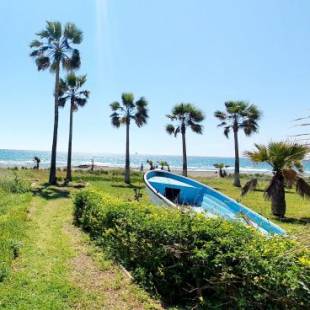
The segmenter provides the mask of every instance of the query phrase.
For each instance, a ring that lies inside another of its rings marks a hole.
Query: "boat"
[[[202,213],[209,217],[220,217],[230,221],[240,221],[246,225],[254,227],[266,235],[286,235],[285,231],[277,225],[273,223],[269,220],[238,202],[210,187],[195,180],[163,170],[150,170],[144,174],[144,181],[150,195],[151,200],[154,204],[175,207],[187,207],[196,212]]]

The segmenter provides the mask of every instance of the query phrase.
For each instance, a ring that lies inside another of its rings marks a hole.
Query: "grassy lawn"
[[[6,214],[6,218],[10,219],[10,214],[22,210],[24,218],[19,220],[18,231],[23,229],[23,235],[16,234],[14,229],[9,230],[4,218],[0,225],[0,232],[4,232],[7,238],[17,238],[22,244],[18,257],[12,257],[6,268],[11,270],[0,283],[0,309],[161,309],[160,305],[149,297],[144,291],[135,285],[131,281],[121,268],[106,258],[102,252],[89,240],[88,236],[73,225],[71,196],[78,189],[70,188],[40,186],[46,176],[46,172],[18,171],[19,176],[32,182],[36,186],[33,198],[30,193],[22,196],[14,194],[9,195],[15,201],[10,205],[0,209]],[[16,228],[16,221],[9,225]],[[23,197],[28,200],[19,201]],[[0,256],[1,262],[4,257]]]
[[[0,258],[3,280],[0,273],[0,308],[7,309],[157,309],[161,308],[158,302],[151,299],[146,293],[131,282],[121,268],[115,265],[105,257],[101,250],[97,249],[87,236],[72,224],[72,195],[82,187],[87,186],[126,200],[134,200],[135,194],[134,189],[141,189],[142,197],[141,201],[149,202],[142,180],[142,174],[134,173],[132,186],[125,185],[120,171],[100,172],[91,173],[75,171],[74,187],[47,187],[44,183],[47,179],[47,171],[21,170],[18,171],[0,171],[0,174],[17,174],[19,178],[32,184],[34,193],[17,194],[7,193],[0,189]],[[243,204],[263,215],[283,227],[293,237],[305,245],[310,246],[309,238],[310,228],[310,201],[302,199],[292,190],[287,190],[287,221],[280,221],[272,217],[270,213],[270,202],[265,200],[263,196],[263,191],[268,181],[263,177],[256,191],[250,193],[241,200]],[[199,178],[200,181],[240,201],[240,191],[232,186],[232,180],[228,178]],[[58,172],[60,182],[64,172]],[[242,184],[246,182],[247,178],[242,178]]]

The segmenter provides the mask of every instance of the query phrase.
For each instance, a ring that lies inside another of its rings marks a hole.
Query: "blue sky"
[[[306,0],[220,0],[216,1],[202,0],[68,0],[40,1],[0,0],[0,27],[1,47],[0,52],[1,84],[0,101],[0,148],[50,150],[53,120],[53,76],[48,72],[38,72],[29,54],[29,42],[35,38],[34,34],[43,28],[46,20],[73,21],[84,31],[84,40],[80,47],[82,58],[80,73],[88,73],[87,87],[91,92],[89,104],[75,114],[74,151],[123,153],[125,144],[125,129],[121,128],[117,130],[111,127],[109,118],[111,102],[119,99],[123,91],[133,92],[137,97],[145,96],[150,104],[150,123],[142,129],[131,128],[131,151],[146,154],[181,154],[181,141],[165,134],[166,115],[174,104],[181,102],[190,102],[201,108],[206,115],[204,136],[188,134],[188,154],[193,155],[233,156],[233,141],[225,139],[213,116],[214,110],[222,109],[225,100],[247,100],[258,105],[264,114],[259,134],[250,138],[240,137],[241,152],[251,148],[254,142],[261,143],[285,138],[299,130],[292,128],[294,118],[309,114],[310,90],[310,2]],[[67,150],[68,122],[68,109],[61,110],[59,136],[59,150]]]

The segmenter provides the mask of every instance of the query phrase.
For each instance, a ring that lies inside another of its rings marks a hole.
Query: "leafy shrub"
[[[144,206],[135,202],[126,202],[86,189],[76,195],[74,216],[77,224],[90,233],[109,254],[131,271],[136,281],[155,294],[159,294],[166,303],[188,305],[205,308],[222,307],[244,309],[291,309],[306,308],[310,306],[309,282],[310,284],[309,253],[297,247],[295,243],[283,237],[268,238],[240,224],[227,222],[220,219],[209,219],[201,215],[148,205]]]
[[[6,192],[11,193],[15,193],[20,194],[25,193],[31,191],[31,184],[27,181],[15,175],[14,177],[4,177],[0,179],[0,189],[4,190]]]

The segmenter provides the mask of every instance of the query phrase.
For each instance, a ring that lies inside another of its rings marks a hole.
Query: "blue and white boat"
[[[218,216],[228,220],[240,221],[247,225],[253,226],[265,234],[273,234],[284,235],[286,234],[284,230],[270,221],[266,218],[234,200],[206,185],[192,179],[162,170],[152,170],[145,173],[144,178],[145,183],[149,191],[152,202],[156,204],[168,205],[173,207],[184,206],[190,206],[194,211],[203,213],[207,216]]]

